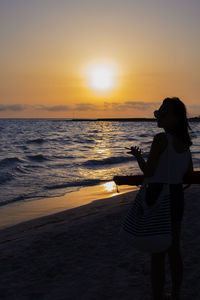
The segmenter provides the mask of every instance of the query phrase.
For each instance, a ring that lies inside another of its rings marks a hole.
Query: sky
[[[115,117],[153,117],[153,111],[159,107],[165,97],[179,97],[186,106],[188,117],[200,116],[200,37],[199,33],[200,23],[200,0],[194,0],[67,0],[0,0],[0,38],[1,42],[0,61],[0,118],[92,118]]]

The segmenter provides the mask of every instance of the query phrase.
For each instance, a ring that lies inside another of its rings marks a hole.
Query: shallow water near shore
[[[84,205],[97,200],[113,197],[125,193],[132,191],[136,191],[139,189],[137,187],[129,186],[123,186],[118,187],[118,193],[115,185],[113,181],[107,183],[90,187],[83,187],[78,191],[67,193],[63,196],[55,197],[42,198],[38,200],[34,199],[26,201],[15,202],[9,205],[1,206],[0,213],[0,230],[24,222],[46,216],[60,212],[66,210]]]

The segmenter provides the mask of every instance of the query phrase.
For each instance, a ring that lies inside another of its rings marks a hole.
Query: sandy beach
[[[120,238],[118,234],[122,220],[126,213],[130,203],[134,198],[137,191],[129,191],[112,197],[94,201],[88,204],[73,208],[21,223],[14,226],[2,229],[0,233],[1,262],[0,299],[46,299],[93,300],[97,299],[150,300],[151,287],[150,282],[150,255],[137,251]],[[200,244],[200,205],[199,201],[200,185],[193,185],[185,191],[185,210],[182,231],[182,252],[184,267],[182,294],[182,300],[200,300],[200,264],[199,260]],[[166,290],[169,290],[171,285],[168,262],[166,259]]]

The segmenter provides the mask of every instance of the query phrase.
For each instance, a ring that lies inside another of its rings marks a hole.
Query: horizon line
[[[11,120],[9,119],[18,120],[26,120],[30,119],[35,120],[57,120],[76,121],[156,121],[156,118],[141,117],[131,118],[117,118],[119,117],[113,118],[51,118],[43,117],[39,118],[23,117],[0,117],[0,120]],[[187,120],[192,121],[200,121],[200,115],[198,116],[196,116],[187,118]]]

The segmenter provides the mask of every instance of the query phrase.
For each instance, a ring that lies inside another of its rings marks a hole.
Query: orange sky
[[[199,34],[200,22],[199,18],[200,8],[200,2],[196,0],[176,0],[162,1],[154,0],[144,1],[115,0],[105,1],[88,0],[82,1],[54,1],[48,0],[38,1],[12,0],[8,1],[2,0],[0,4],[1,51],[0,55],[1,63],[0,86],[0,117],[48,117],[63,118],[80,117],[84,118],[109,117],[153,117],[153,112],[161,103],[164,98],[174,96],[180,97],[186,105],[189,117],[200,115],[200,78],[199,74],[200,64],[200,41]],[[112,73],[113,86],[104,90],[95,88],[89,81],[85,73],[92,69],[98,71],[97,66],[107,66]]]

